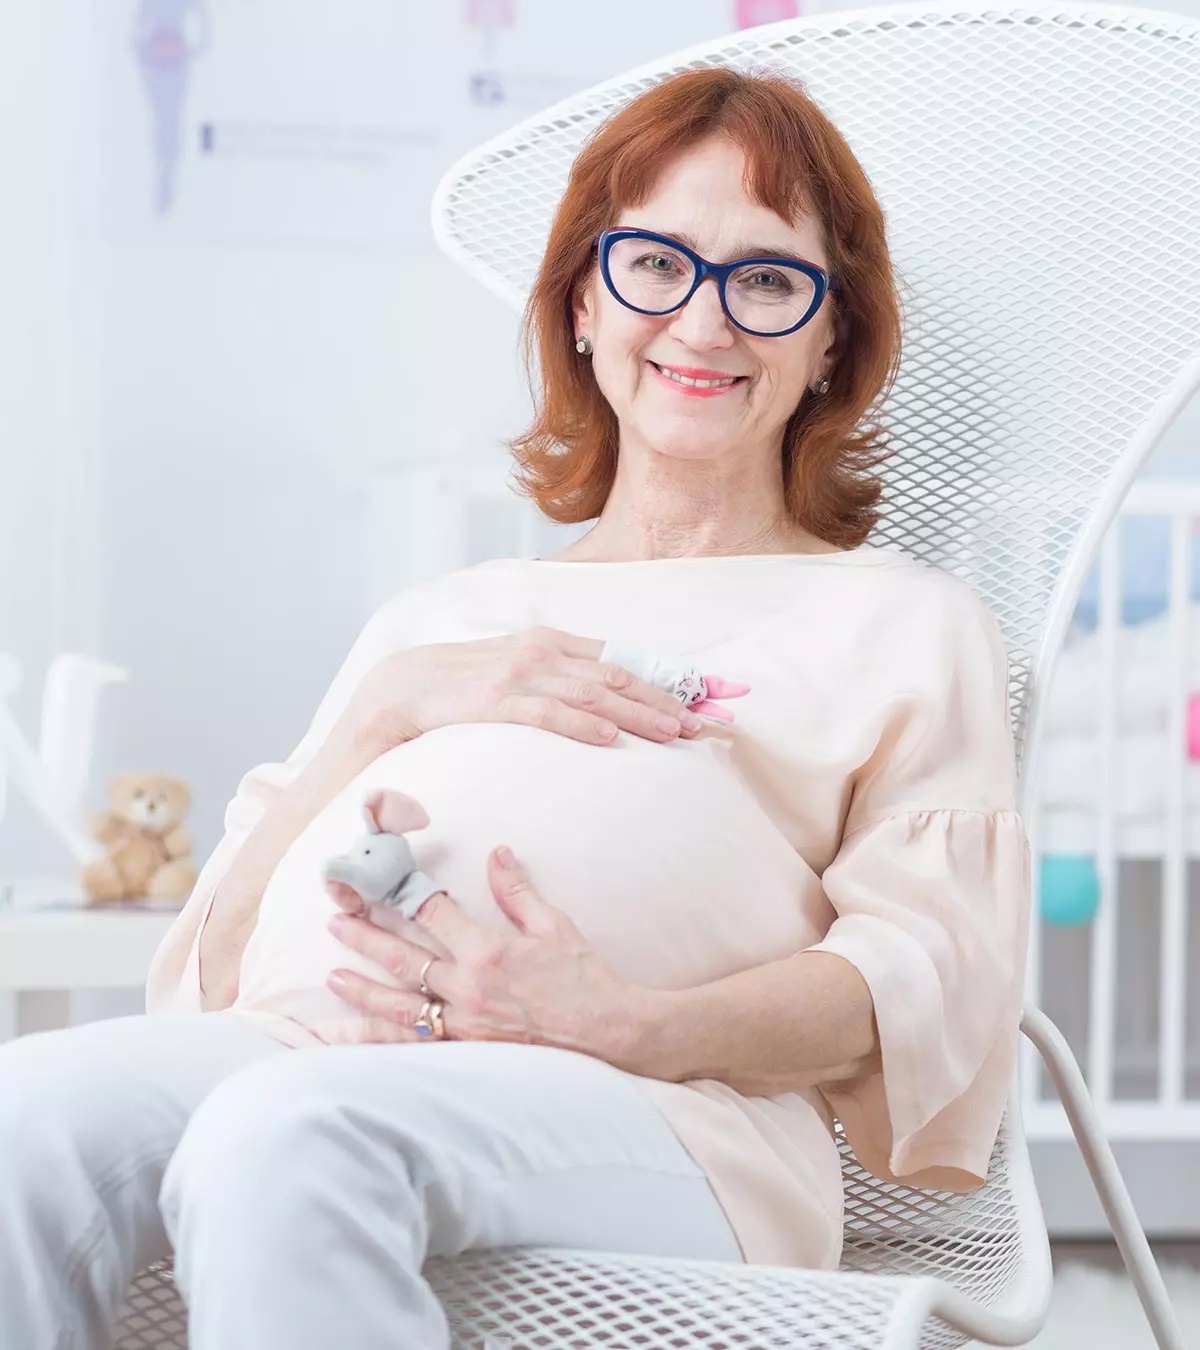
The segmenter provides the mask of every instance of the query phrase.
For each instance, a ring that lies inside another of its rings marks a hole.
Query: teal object
[[[1090,922],[1098,911],[1100,896],[1099,876],[1092,854],[1049,854],[1041,856],[1039,872],[1040,906],[1042,916],[1047,922],[1063,926],[1077,926]]]

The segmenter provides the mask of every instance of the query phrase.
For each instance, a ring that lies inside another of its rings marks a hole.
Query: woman
[[[173,1248],[195,1350],[448,1345],[445,1317],[420,1273],[426,1256],[494,1245],[541,1243],[783,1265],[837,1266],[842,1222],[835,1113],[864,1165],[880,1177],[938,1189],[974,1189],[984,1177],[1013,1069],[1028,917],[1029,847],[1018,811],[1004,644],[994,617],[963,582],[865,538],[876,520],[881,432],[862,418],[895,375],[901,329],[881,210],[841,135],[791,81],[709,68],[668,79],[616,113],[577,158],[526,316],[544,378],[534,427],[514,444],[526,491],[558,522],[598,518],[590,533],[551,559],[489,561],[409,588],[371,617],[289,761],[249,772],[228,809],[225,833],[149,972],[148,1014],[30,1037],[0,1050],[0,1268],[9,1347],[100,1346],[136,1270]],[[442,885],[411,919],[362,908],[359,896],[321,882],[321,864],[358,834],[364,800],[399,808],[420,868]],[[668,691],[600,655],[606,638],[682,658],[749,687],[731,721],[689,717]]]

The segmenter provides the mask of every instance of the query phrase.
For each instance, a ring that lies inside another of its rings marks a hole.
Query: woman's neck
[[[743,537],[735,543],[695,533],[675,538],[620,533],[610,529],[601,534],[597,526],[585,536],[556,554],[546,555],[546,561],[628,561],[687,556],[724,556],[738,554],[832,553],[845,551],[806,531],[796,529],[789,535]]]

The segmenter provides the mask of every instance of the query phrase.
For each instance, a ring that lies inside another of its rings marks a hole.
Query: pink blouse
[[[431,825],[410,835],[417,866],[438,880],[478,922],[507,927],[487,885],[486,856],[501,841],[514,849],[545,899],[568,912],[605,960],[628,979],[659,988],[691,987],[804,950],[833,951],[857,967],[872,994],[881,1047],[881,1071],[770,1096],[747,1096],[712,1078],[670,1083],[629,1073],[706,1173],[750,1263],[836,1268],[842,1244],[842,1186],[832,1120],[840,1119],[862,1165],[880,1178],[933,1189],[969,1190],[981,1185],[1014,1074],[1029,916],[1030,852],[1018,804],[1004,640],[994,615],[967,584],[892,547],[865,545],[844,553],[716,556],[596,563],[503,559],[478,564],[408,587],[373,614],[290,757],[249,771],[225,813],[226,832],[154,958],[147,985],[147,1011],[205,1010],[197,963],[199,936],[219,881],[254,823],[316,752],[363,674],[387,653],[409,646],[490,637],[538,624],[669,653],[752,690],[727,704],[734,722],[708,721],[696,739],[659,744],[625,732],[603,747],[515,723],[470,723],[435,729],[378,757],[309,824],[282,859],[263,894],[229,1015],[245,1018],[292,1047],[357,1040],[362,1017],[324,986],[335,964],[391,977],[329,934],[321,866],[360,832],[362,797],[377,785],[400,788],[425,806]]]

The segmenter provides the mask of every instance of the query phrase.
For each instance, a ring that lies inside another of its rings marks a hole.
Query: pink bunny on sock
[[[735,721],[733,713],[713,700],[739,697],[749,692],[751,685],[728,681],[717,675],[702,674],[697,666],[677,659],[664,658],[649,650],[625,642],[609,640],[605,644],[598,659],[620,665],[646,681],[673,694],[688,710],[728,723]]]
[[[716,675],[709,674],[700,676],[702,687],[698,700],[691,702],[687,705],[691,711],[704,714],[728,723],[735,719],[731,711],[718,705],[712,700],[739,697],[750,691],[750,684],[729,682]]]

